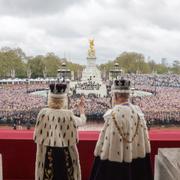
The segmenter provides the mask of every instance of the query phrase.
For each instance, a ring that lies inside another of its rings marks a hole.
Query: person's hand
[[[84,114],[85,100],[83,96],[80,98],[80,101],[78,105],[79,109],[81,114]]]

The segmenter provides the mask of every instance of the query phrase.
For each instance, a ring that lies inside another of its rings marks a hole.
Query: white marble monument
[[[82,93],[86,95],[91,94],[91,93],[96,94],[102,97],[107,95],[106,85],[102,82],[101,73],[101,71],[97,68],[96,61],[96,53],[94,44],[94,40],[89,40],[89,46],[87,58],[87,65],[85,69],[83,70],[82,74],[81,83],[93,83],[98,84],[100,85],[98,89],[95,88],[91,90],[92,89],[87,89],[77,88],[77,93]]]
[[[81,81],[86,82],[89,80],[93,81],[94,83],[94,81],[98,83],[101,83],[102,81],[101,77],[101,73],[99,69],[97,68],[96,63],[96,54],[94,44],[94,40],[89,40],[89,46],[87,60],[87,65],[85,69],[84,69],[82,73],[82,77]]]

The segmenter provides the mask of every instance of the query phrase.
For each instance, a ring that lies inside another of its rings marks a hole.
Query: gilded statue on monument
[[[90,49],[94,49],[94,40],[89,40],[90,45]]]
[[[89,41],[89,48],[88,53],[88,57],[95,57],[95,50],[94,45],[94,41],[95,40],[91,39]]]

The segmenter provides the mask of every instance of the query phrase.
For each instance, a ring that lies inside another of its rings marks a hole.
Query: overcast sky
[[[169,63],[180,58],[180,0],[0,0],[0,47],[6,46],[15,47],[20,47],[28,56],[32,56],[42,54],[44,55],[48,52],[53,52],[60,57],[65,57],[70,58],[77,63],[86,64],[86,59],[89,39],[94,37],[97,56],[97,64],[108,62],[108,60],[113,60],[120,54],[125,51],[134,51],[144,54],[147,59],[149,57],[157,62],[161,62],[161,58],[166,58]]]

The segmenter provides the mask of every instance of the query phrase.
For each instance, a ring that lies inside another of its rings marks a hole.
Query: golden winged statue
[[[91,57],[95,57],[95,53],[94,40],[92,39],[89,40],[89,45],[88,56]]]
[[[92,39],[89,40],[90,48],[90,49],[94,49],[94,40]]]

